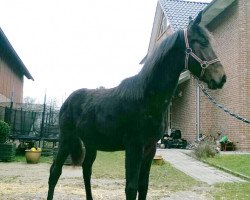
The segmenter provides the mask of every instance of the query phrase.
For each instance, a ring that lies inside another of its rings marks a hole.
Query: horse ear
[[[201,10],[195,19],[193,23],[195,25],[199,25],[201,21],[202,17],[202,12]]]
[[[193,22],[192,16],[189,16],[189,21],[188,25],[191,25]]]

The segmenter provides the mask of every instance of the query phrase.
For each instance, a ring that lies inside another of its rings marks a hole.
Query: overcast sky
[[[44,94],[46,89],[48,98],[56,98],[59,104],[73,91],[80,88],[95,88],[102,86],[109,88],[117,85],[125,78],[135,74],[142,68],[139,64],[142,58],[146,55],[153,23],[157,0],[108,0],[104,1],[100,0],[75,0],[71,1],[67,0],[2,0],[0,10],[0,25],[14,48],[25,65],[33,76],[35,81],[25,79],[24,90],[24,97],[29,96],[37,99],[37,102],[42,103]],[[209,3],[210,0],[203,0]]]

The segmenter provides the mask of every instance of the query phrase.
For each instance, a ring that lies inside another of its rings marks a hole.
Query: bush
[[[10,126],[5,122],[1,120],[0,121],[0,143],[5,143],[9,135],[10,131]]]
[[[215,156],[217,152],[216,149],[216,145],[211,142],[207,141],[205,141],[200,143],[199,143],[197,147],[195,147],[193,151],[195,156],[199,159],[210,157],[214,157]]]

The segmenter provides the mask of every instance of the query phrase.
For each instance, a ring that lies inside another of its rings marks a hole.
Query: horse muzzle
[[[210,80],[210,82],[209,80],[207,84],[209,89],[215,90],[217,89],[221,89],[224,85],[226,83],[226,79],[227,79],[226,75],[224,75],[219,79],[221,80],[217,81],[213,79]]]

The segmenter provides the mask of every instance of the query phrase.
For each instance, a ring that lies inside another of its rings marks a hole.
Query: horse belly
[[[120,135],[115,135],[109,136],[101,134],[97,134],[96,137],[94,137],[90,143],[94,145],[95,146],[97,150],[104,151],[118,151],[126,149],[124,147],[124,146],[122,138]]]
[[[102,144],[102,145],[99,146],[98,145],[97,150],[102,151],[108,152],[119,151],[124,151],[125,149],[124,145],[106,145],[108,146]]]

